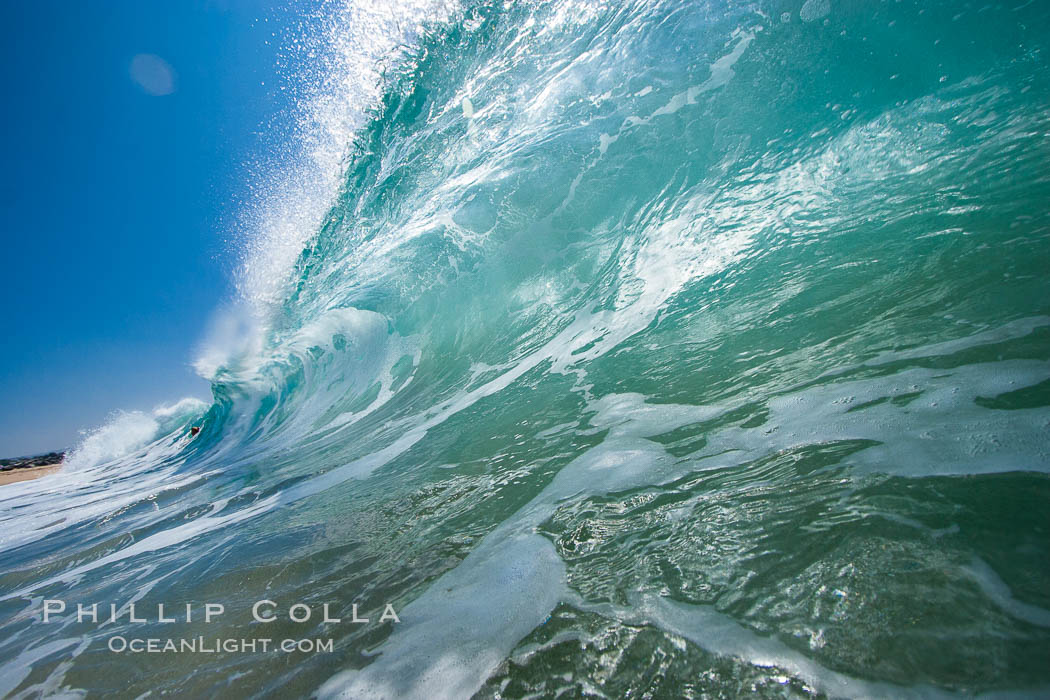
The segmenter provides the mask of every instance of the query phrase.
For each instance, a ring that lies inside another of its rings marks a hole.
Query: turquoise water
[[[339,146],[289,166],[258,213],[259,232],[244,242],[240,295],[197,364],[213,383],[213,404],[187,400],[151,414],[122,414],[86,438],[60,474],[0,491],[0,695],[447,697],[920,696],[1050,692],[1050,76],[1046,66],[1050,8],[1045,2],[549,2],[424,5],[328,17],[332,51],[304,100],[304,142]],[[112,637],[197,637],[331,639],[332,651],[121,654],[107,648]],[[149,621],[76,622],[75,603],[139,604]],[[196,608],[191,622],[158,623],[155,605]],[[280,620],[253,624],[252,603],[274,600]],[[44,625],[43,600],[64,600],[71,610]],[[310,622],[288,621],[289,605],[313,606]],[[204,603],[224,604],[223,616],[203,623]],[[345,621],[321,622],[324,602]],[[349,623],[353,603],[369,624]],[[401,621],[379,620],[390,603]]]

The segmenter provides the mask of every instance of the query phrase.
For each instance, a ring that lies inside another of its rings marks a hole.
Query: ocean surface
[[[681,2],[524,1],[375,3],[330,4],[304,23],[300,53],[315,62],[300,76],[296,135],[285,167],[260,186],[236,250],[238,298],[217,315],[196,365],[212,383],[212,402],[185,399],[151,413],[121,413],[86,437],[58,474],[0,489],[0,696],[457,698],[1048,695],[1050,690],[1050,4],[1041,0]],[[331,639],[332,651],[151,653],[112,652],[112,638]],[[253,622],[251,607],[272,600],[276,622]],[[99,623],[75,619],[76,604],[100,604]],[[63,600],[68,609],[43,623],[44,600]],[[290,606],[310,606],[308,622],[290,621]],[[205,623],[204,604],[222,604],[225,614]],[[157,603],[179,618],[158,622]],[[343,622],[323,622],[322,604]]]

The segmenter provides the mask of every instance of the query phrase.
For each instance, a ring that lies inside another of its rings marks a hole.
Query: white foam
[[[199,418],[208,406],[198,399],[188,398],[169,406],[159,406],[150,414],[139,412],[116,414],[113,420],[88,434],[65,460],[59,472],[34,481],[8,485],[0,493],[0,552],[41,539],[61,530],[120,510],[149,496],[183,487],[206,476],[203,470],[194,474],[178,474],[181,453],[185,444],[179,437],[180,431],[189,421]]]
[[[963,572],[969,575],[978,585],[983,593],[1004,611],[1016,618],[1041,627],[1050,627],[1050,610],[1026,603],[1015,598],[1007,585],[995,571],[986,562],[975,556],[970,565],[962,568]]]
[[[704,93],[724,86],[731,80],[735,73],[733,67],[754,39],[754,34],[749,32],[738,32],[735,42],[731,50],[711,64],[709,77],[706,81],[673,96],[668,103],[654,112],[649,119],[653,117],[674,113],[686,106],[695,104],[699,96]]]
[[[977,474],[1021,470],[1050,472],[1050,443],[1041,437],[1050,421],[1050,409],[1045,407],[1004,411],[985,408],[974,402],[979,397],[988,397],[1030,386],[1050,378],[1050,362],[1017,360],[965,366],[948,370],[908,369],[892,376],[826,384],[781,395],[769,400],[769,419],[755,428],[724,428],[709,436],[704,450],[692,456],[711,469],[749,462],[767,454],[802,446],[849,440],[877,442],[849,458],[853,465],[875,471],[919,477],[952,474]],[[905,405],[895,405],[892,400],[905,401],[914,393],[920,394]]]
[[[830,0],[806,0],[799,12],[800,19],[807,23],[815,21],[824,17],[830,13],[831,7]]]
[[[607,432],[604,440],[565,465],[543,491],[490,534],[457,567],[440,578],[404,610],[402,621],[369,667],[333,676],[321,689],[321,697],[383,697],[426,698],[465,697],[477,691],[519,639],[544,620],[565,592],[564,569],[546,540],[535,529],[560,507],[584,498],[646,485],[666,483],[700,469],[729,466],[794,446],[853,439],[882,440],[882,444],[853,455],[850,461],[908,474],[973,473],[1022,468],[1050,470],[1046,445],[1026,437],[1038,433],[1036,425],[1050,423],[1050,411],[1038,408],[1011,412],[997,423],[994,411],[973,404],[973,398],[1028,386],[1050,376],[1050,362],[1014,361],[944,370],[908,370],[889,377],[819,386],[771,398],[768,424],[751,429],[727,428],[710,435],[705,449],[685,458],[673,458],[661,445],[647,438],[724,415],[731,407],[650,404],[639,394],[614,394],[589,402],[590,424]],[[647,596],[631,611],[605,610],[603,614],[648,621],[682,635],[711,650],[761,666],[778,666],[829,692],[865,697],[938,697],[942,693],[928,686],[904,687],[858,680],[829,670],[776,641],[760,637],[715,611]],[[962,453],[952,446],[990,420],[1011,433],[993,449]],[[1044,611],[1013,600],[992,577],[975,569],[975,576],[1005,609],[1040,622]],[[519,604],[519,590],[502,582],[499,572],[531,558],[540,572]],[[446,407],[441,419],[509,383],[521,366]],[[917,386],[926,393],[905,407],[886,402],[850,413],[849,408],[914,391]],[[931,421],[945,431],[926,451],[915,444]],[[1033,325],[1019,323],[1006,330],[979,334],[971,343],[988,342]],[[556,343],[533,356],[551,356]],[[930,347],[964,347],[967,341]],[[974,417],[957,425],[953,421],[968,414]],[[581,338],[561,339],[570,346]],[[922,357],[922,348],[909,351]]]
[[[535,530],[565,500],[677,477],[675,461],[657,444],[642,437],[712,417],[718,409],[687,406],[646,404],[641,394],[607,396],[589,407],[596,412],[590,422],[609,431],[604,441],[567,464],[538,496],[486,537],[456,568],[436,580],[423,594],[402,610],[401,621],[373,663],[361,671],[349,671],[336,675],[321,687],[319,697],[390,698],[465,698],[476,692],[518,641],[547,618],[555,605],[566,597],[565,568],[550,542]]]
[[[35,591],[55,583],[76,581],[85,574],[108,565],[129,559],[143,553],[158,551],[183,542],[206,533],[216,531],[234,524],[257,516],[271,509],[276,503],[276,497],[272,496],[243,508],[223,514],[202,516],[146,537],[107,555],[73,568],[0,597],[0,601],[23,597]],[[220,511],[224,502],[214,504],[213,511]]]
[[[112,462],[142,448],[179,422],[202,414],[207,407],[206,403],[194,398],[185,398],[170,406],[159,406],[150,414],[136,411],[116,413],[112,420],[100,427],[87,433],[78,446],[73,449],[63,462],[63,469],[71,471],[82,470]]]
[[[5,698],[27,678],[32,671],[35,664],[48,656],[73,648],[73,656],[79,655],[87,646],[86,641],[79,637],[71,637],[58,639],[21,650],[16,657],[0,665],[0,695]],[[45,694],[49,697],[56,697],[54,690]],[[20,696],[25,698],[28,694]]]
[[[928,685],[906,687],[888,683],[866,681],[827,669],[777,640],[757,635],[709,606],[690,605],[651,594],[643,594],[632,597],[630,607],[624,608],[605,604],[595,605],[579,599],[573,603],[582,609],[596,612],[611,619],[618,619],[631,624],[652,624],[685,638],[705,649],[719,655],[736,658],[759,667],[781,669],[834,697],[873,698],[929,698],[954,697],[954,695]]]
[[[347,671],[330,678],[317,692],[320,698],[469,698],[482,684],[516,642],[545,620],[563,594],[564,565],[548,540],[526,532],[501,530],[499,536],[487,538],[457,567],[434,583],[425,594],[403,608],[399,614],[402,620],[373,663],[359,672]]]

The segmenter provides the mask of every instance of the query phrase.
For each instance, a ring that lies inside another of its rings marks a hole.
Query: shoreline
[[[17,468],[0,471],[0,486],[32,480],[42,477],[60,470],[62,464]]]
[[[32,480],[54,473],[60,470],[64,462],[65,452],[53,452],[46,454],[23,458],[0,460],[0,486]]]

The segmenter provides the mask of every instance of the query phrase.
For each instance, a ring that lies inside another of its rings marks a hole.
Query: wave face
[[[61,473],[0,491],[0,695],[185,693],[191,696],[460,697],[831,695],[892,697],[1008,690],[1044,693],[1050,683],[1050,275],[1050,81],[1046,80],[1050,9],[1044,2],[589,2],[548,1],[381,8],[354,5],[319,20],[343,58],[329,61],[308,102],[308,164],[279,174],[245,254],[242,321],[199,365],[213,381],[213,405],[184,402],[150,416],[128,413],[87,438]],[[333,653],[116,654],[105,648],[110,637],[332,638]],[[213,622],[86,624],[68,615],[44,625],[39,619],[43,599],[170,608],[221,602],[228,612]],[[252,624],[247,611],[256,600],[332,606],[345,622]],[[347,624],[352,602],[371,624]],[[402,620],[377,622],[390,602]]]

